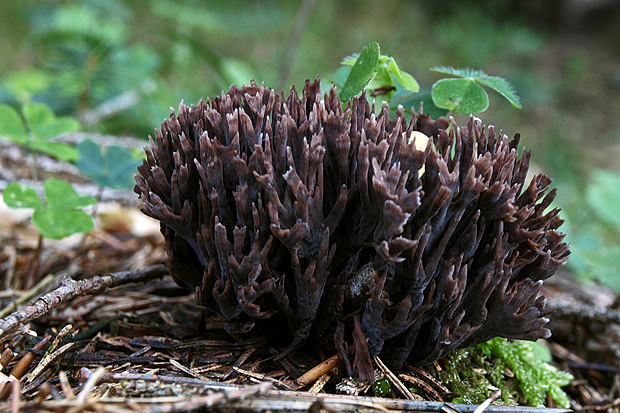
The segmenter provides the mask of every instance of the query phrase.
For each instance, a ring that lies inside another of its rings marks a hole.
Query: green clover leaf
[[[18,183],[11,183],[4,189],[3,196],[4,201],[9,207],[14,209],[19,208],[37,208],[45,206],[34,189],[26,185]]]
[[[366,45],[353,65],[344,84],[340,93],[341,100],[346,101],[353,97],[362,91],[366,85],[377,75],[379,60],[379,44],[376,42],[372,42]]]
[[[481,112],[487,109],[489,101],[487,93],[482,89],[481,85],[487,86],[501,95],[509,101],[513,107],[522,108],[519,98],[511,84],[507,80],[500,77],[487,75],[485,72],[468,68],[434,67],[432,71],[457,77],[457,79],[442,79],[436,82],[432,88],[432,98],[434,103],[437,107],[454,111],[456,113],[476,113]]]
[[[10,106],[5,104],[0,104],[0,136],[8,138],[17,143],[22,144],[28,141],[28,134],[24,126],[23,120],[17,110]]]
[[[432,86],[432,96],[434,104],[440,108],[451,110],[457,113],[475,113],[482,112],[488,108],[489,102],[487,93],[472,79],[441,79]]]
[[[342,60],[342,65],[333,76],[332,80],[336,86],[343,88],[340,94],[341,99],[345,100],[358,94],[364,89],[371,91],[374,95],[384,95],[388,101],[394,94],[405,93],[411,94],[418,93],[420,86],[412,75],[401,70],[393,57],[379,54],[379,45],[374,42],[367,45],[360,54],[351,55]]]
[[[134,158],[129,149],[118,146],[109,146],[105,152],[98,144],[91,140],[84,140],[78,144],[77,148],[80,157],[76,163],[76,165],[80,171],[91,178],[98,185],[103,187],[118,188],[122,188],[131,187],[135,182],[132,176],[140,162]]]
[[[33,223],[44,238],[60,239],[75,233],[88,233],[95,227],[90,215],[86,214],[81,208],[96,203],[96,198],[89,196],[81,196],[77,193],[69,182],[59,179],[52,178],[47,180],[44,185],[45,202],[41,200],[34,189],[22,184],[16,183],[8,184],[3,194],[5,203],[12,208],[34,208]]]
[[[71,117],[56,117],[52,110],[46,105],[42,103],[29,102],[22,107],[24,120],[15,109],[7,105],[0,105],[0,135],[9,139],[32,150],[52,156],[62,161],[75,161],[78,157],[77,151],[72,145],[50,141],[50,139],[59,135],[79,130],[79,123]]]

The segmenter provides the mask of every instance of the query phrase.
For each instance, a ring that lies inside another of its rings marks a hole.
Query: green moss
[[[492,392],[489,388],[489,382],[473,362],[475,348],[467,348],[453,352],[443,359],[444,363],[444,370],[435,373],[439,380],[454,393],[460,395],[451,401],[456,403],[479,404],[490,396]]]
[[[434,372],[438,379],[453,392],[460,395],[453,402],[473,404],[480,404],[491,395],[490,385],[499,388],[502,393],[502,402],[515,405],[519,402],[533,406],[543,406],[548,395],[559,405],[566,408],[571,407],[568,397],[561,387],[569,384],[573,377],[568,373],[560,370],[535,356],[532,345],[525,341],[509,341],[503,338],[495,338],[489,341],[470,348],[455,351],[444,359],[444,371]],[[512,372],[511,377],[506,375],[507,370]]]

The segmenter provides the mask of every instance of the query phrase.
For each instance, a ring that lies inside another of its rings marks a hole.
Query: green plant
[[[522,394],[529,404],[533,406],[540,406],[545,404],[545,399],[548,394],[560,406],[567,408],[571,406],[568,397],[561,388],[569,384],[573,379],[572,375],[556,368],[543,359],[536,357],[531,342],[518,340],[510,341],[500,337],[478,345],[477,349],[483,352],[486,356],[494,359],[496,369],[503,371],[506,366],[513,372],[518,383]]]
[[[135,182],[132,176],[140,162],[134,158],[130,150],[124,147],[112,145],[103,150],[100,145],[89,139],[81,141],[77,146],[79,154],[79,158],[76,165],[81,172],[91,178],[95,183],[101,187],[118,188],[127,188],[133,186]]]
[[[0,137],[5,137],[35,152],[40,152],[54,157],[63,161],[75,161],[78,157],[78,152],[72,145],[51,141],[54,137],[79,130],[79,124],[76,119],[69,117],[56,117],[50,107],[42,103],[28,102],[22,106],[22,114],[12,107],[4,104],[0,104]]]
[[[34,208],[32,221],[43,237],[54,239],[60,239],[73,234],[90,232],[94,227],[92,218],[81,208],[94,204],[97,200],[91,196],[79,196],[70,183],[62,179],[51,178],[44,182],[44,199],[40,198],[35,189],[20,183],[10,183],[5,189],[3,195],[5,203],[11,208]]]
[[[532,406],[540,406],[545,404],[546,396],[550,396],[558,405],[568,408],[570,404],[568,397],[561,387],[569,384],[573,378],[569,373],[560,370],[550,364],[551,355],[541,344],[519,340],[510,341],[504,338],[498,337],[484,343],[454,352],[444,359],[444,370],[435,373],[452,392],[460,394],[453,402],[480,404],[490,396],[489,384],[502,390],[502,399],[505,403],[514,404],[522,400]]]
[[[489,102],[488,95],[481,85],[491,88],[508,100],[514,108],[521,108],[520,100],[513,87],[506,79],[496,76],[490,76],[479,70],[467,69],[457,69],[449,67],[433,67],[431,71],[458,77],[442,79],[434,83],[430,92],[417,95],[421,87],[412,75],[401,70],[393,57],[380,54],[379,43],[371,42],[359,53],[346,58],[341,62],[342,66],[331,79],[340,89],[339,95],[342,100],[346,100],[365,90],[373,96],[379,96],[393,108],[398,105],[402,105],[408,109],[424,101],[425,111],[436,117],[445,115],[450,111],[454,113],[479,113],[487,110]]]
[[[578,279],[585,281],[595,281],[612,288],[620,292],[620,264],[617,258],[620,254],[620,174],[614,171],[597,169],[589,172],[585,192],[581,192],[581,196],[566,194],[563,199],[564,210],[562,216],[566,220],[567,228],[567,238],[572,245],[572,255],[569,265],[572,272]]]
[[[457,69],[449,67],[433,67],[431,71],[458,77],[455,79],[442,79],[434,83],[432,87],[432,98],[434,103],[437,107],[450,110],[456,113],[477,113],[485,111],[488,107],[489,103],[488,95],[481,86],[482,85],[489,87],[501,95],[509,101],[513,107],[522,109],[519,98],[511,84],[505,79],[495,76],[489,76],[484,71],[469,69]]]

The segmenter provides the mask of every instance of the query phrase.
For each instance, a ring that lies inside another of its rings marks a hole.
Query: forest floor
[[[357,396],[335,394],[337,359],[310,344],[277,358],[281,351],[265,337],[249,334],[231,336],[224,333],[221,322],[194,304],[193,294],[177,287],[161,264],[166,257],[158,224],[140,214],[138,196],[129,191],[105,191],[96,210],[97,228],[88,235],[75,235],[60,241],[45,241],[38,260],[38,236],[27,211],[9,209],[0,201],[0,351],[0,411],[29,411],[249,411],[269,409],[273,411],[474,411],[478,406],[450,404],[450,397],[420,369],[405,368],[395,378],[414,377],[439,390],[423,395],[423,400],[408,400],[396,391],[388,398],[367,397],[361,390]],[[572,373],[576,379],[566,388],[575,411],[620,411],[620,301],[617,294],[600,286],[579,284],[564,270],[544,284],[553,334],[546,342],[558,367]],[[30,179],[29,158],[21,149],[3,141],[0,150],[0,190],[10,181]],[[40,177],[61,176],[75,183],[81,193],[96,192],[76,171],[44,158],[38,161]],[[486,411],[540,411],[533,408],[492,405]],[[51,341],[54,350],[45,354],[41,349]],[[392,381],[391,372],[383,371]]]

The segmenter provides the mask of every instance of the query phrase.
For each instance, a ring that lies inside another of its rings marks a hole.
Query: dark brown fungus
[[[518,153],[519,134],[512,139],[472,117],[464,127],[415,112],[408,123],[401,109],[392,120],[386,105],[376,111],[363,95],[350,101],[344,110],[334,89],[322,97],[318,80],[306,83],[300,98],[294,88],[288,98],[256,85],[230,88],[229,92],[190,107],[182,104],[156,132],[139,173],[135,190],[143,198],[144,213],[161,221],[171,274],[179,284],[196,291],[196,302],[220,315],[228,332],[246,332],[257,326],[277,330],[285,318],[294,346],[311,337],[347,358],[347,347],[358,353],[343,362],[350,373],[367,380],[372,373],[371,355],[379,355],[394,368],[407,359],[418,366],[428,364],[457,348],[482,342],[496,336],[532,340],[550,336],[540,286],[566,262],[570,250],[557,230],[562,222],[556,209],[548,209],[556,190],[547,191],[551,180],[544,175],[535,176],[528,185],[525,180],[531,153]],[[422,133],[432,141],[424,147]]]

